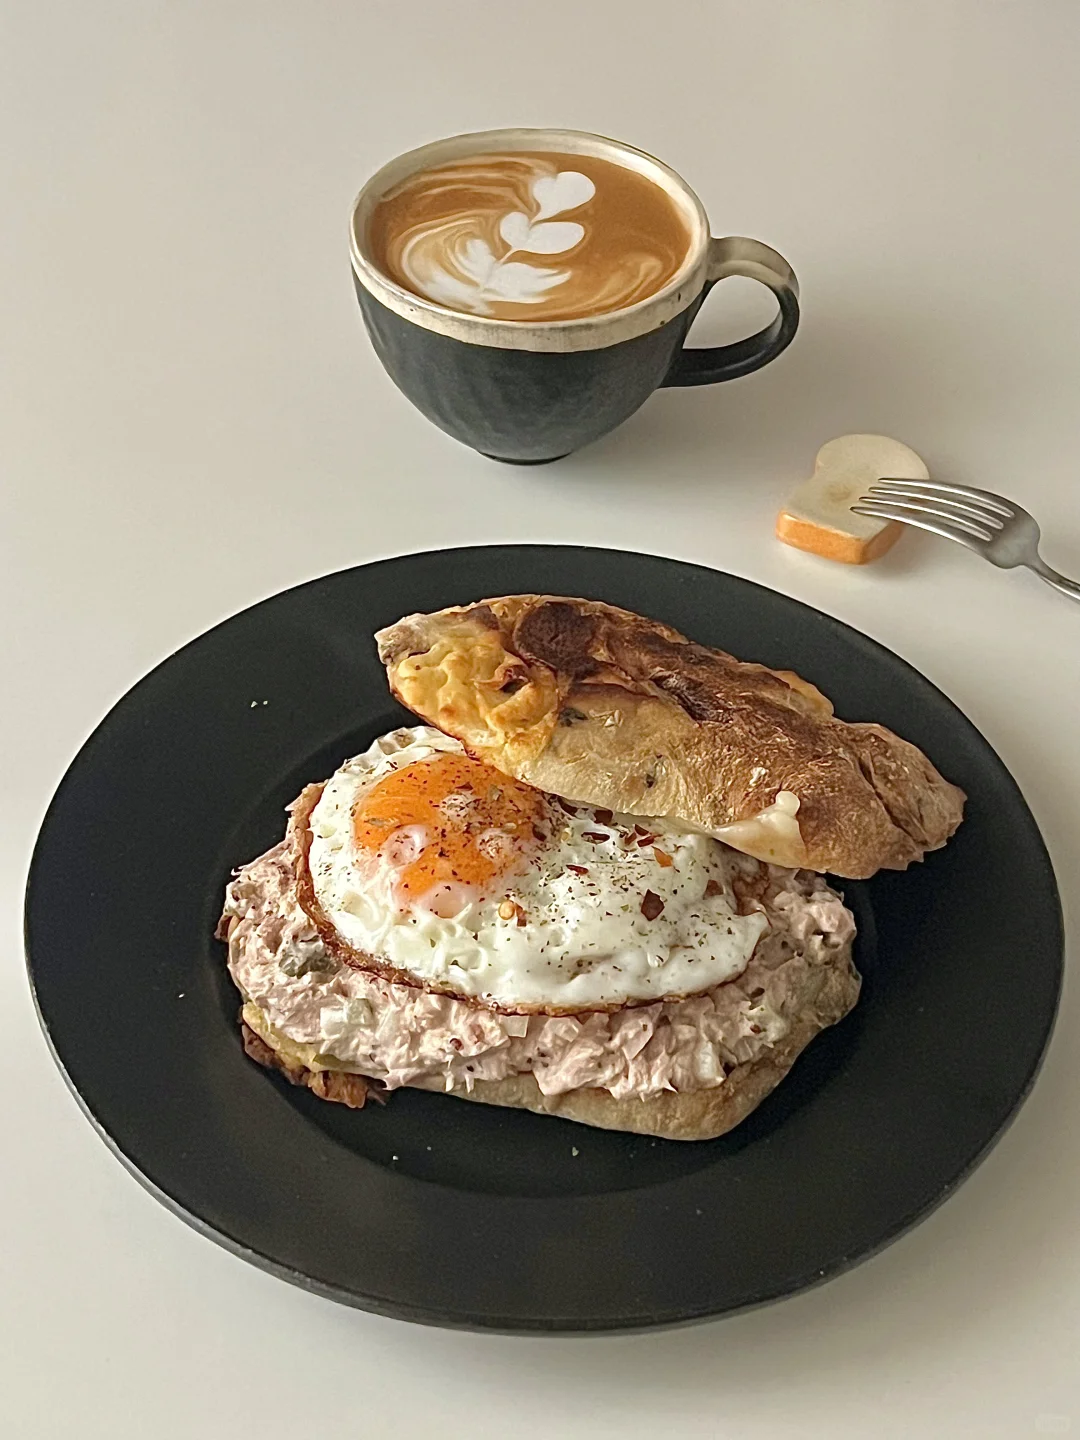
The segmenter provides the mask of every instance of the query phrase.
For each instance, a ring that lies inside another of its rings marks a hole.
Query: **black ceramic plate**
[[[177,1214],[245,1258],[304,1287],[374,1311],[431,1323],[512,1330],[607,1330],[689,1321],[780,1297],[826,1278],[878,1249],[934,1207],[988,1150],[1031,1086],[1050,1033],[1062,974],[1062,931],[1054,877],[1037,828],[1016,786],[985,740],[943,695],[893,654],[836,621],[742,579],[658,558],[581,547],[483,547],[409,556],[342,572],[283,593],[228,620],[159,666],[113,709],[77,756],[49,809],[34,856],[27,895],[27,950],[40,1015],[58,1063],[92,1121],[125,1164]],[[704,1144],[651,1141],[411,1090],[357,1113],[291,1089],[242,1055],[236,1027],[237,999],[212,934],[229,870],[279,839],[288,800],[405,717],[391,700],[369,636],[401,614],[518,590],[581,594],[640,610],[739,656],[797,670],[832,697],[842,717],[880,720],[919,744],[970,796],[966,822],[950,846],[910,871],[844,887],[859,919],[863,999],[849,1018],[814,1042],[782,1086],[732,1135]]]

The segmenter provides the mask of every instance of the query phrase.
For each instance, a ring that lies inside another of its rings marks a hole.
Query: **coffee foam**
[[[633,170],[597,157],[543,152],[479,155],[416,173],[393,187],[376,206],[369,229],[372,252],[381,268],[406,289],[453,310],[500,319],[539,321],[571,319],[623,309],[658,292],[676,275],[689,253],[690,233],[673,200],[658,185]]]

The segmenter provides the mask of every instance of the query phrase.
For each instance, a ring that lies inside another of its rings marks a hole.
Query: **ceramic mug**
[[[659,387],[710,384],[743,376],[774,360],[793,339],[799,322],[798,284],[788,261],[763,243],[743,237],[713,238],[702,202],[682,178],[662,162],[621,142],[578,131],[518,128],[472,133],[434,142],[392,160],[368,181],[354,203],[350,226],[351,258],[355,289],[369,336],[387,373],[412,403],[445,432],[488,457],[522,465],[556,460],[607,433],[633,413]],[[591,156],[631,168],[663,188],[689,226],[690,246],[681,267],[663,288],[622,309],[570,319],[543,321],[509,320],[452,309],[411,292],[375,265],[369,240],[371,216],[380,200],[409,175],[467,157],[523,151]],[[686,334],[705,296],[717,282],[734,274],[755,279],[774,291],[779,306],[775,319],[760,332],[736,343],[708,348],[685,347]]]

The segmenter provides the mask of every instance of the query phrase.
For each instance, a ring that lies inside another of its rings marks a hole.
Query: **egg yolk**
[[[466,755],[445,752],[388,773],[358,800],[351,817],[356,848],[390,860],[395,872],[394,892],[402,903],[415,902],[442,888],[459,894],[461,887],[483,893],[500,877],[520,871],[533,851],[548,837],[548,808],[543,794]]]

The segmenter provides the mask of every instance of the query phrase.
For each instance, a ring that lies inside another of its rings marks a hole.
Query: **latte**
[[[381,198],[371,217],[368,240],[373,259],[385,274],[412,293],[454,310],[499,319],[531,322],[575,319],[620,310],[657,293],[677,275],[689,252],[692,234],[675,200],[658,184],[631,168],[588,155],[530,151],[472,156],[410,175]]]

